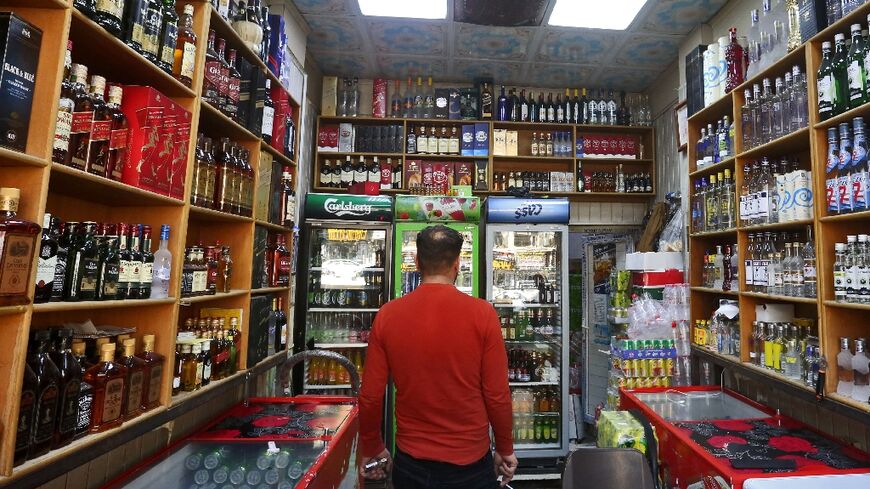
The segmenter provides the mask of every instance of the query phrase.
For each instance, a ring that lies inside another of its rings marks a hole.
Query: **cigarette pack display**
[[[460,91],[455,88],[450,88],[448,96],[448,118],[452,120],[457,120],[461,118],[461,108]]]
[[[189,154],[192,114],[177,103],[173,102],[173,109],[176,115],[176,128],[174,134],[173,156],[172,160],[171,173],[170,196],[179,199],[184,198],[184,188]]]
[[[342,123],[339,125],[338,140],[338,151],[343,153],[352,152],[354,151],[354,141],[355,137],[353,124],[349,123]]]
[[[406,160],[405,165],[406,165],[405,174],[405,181],[407,184],[407,188],[411,188],[422,184],[422,170],[421,166],[422,162],[421,160]]]
[[[319,127],[317,150],[324,152],[338,152],[339,148],[339,127],[335,125],[323,125]]]
[[[382,78],[377,78],[373,80],[372,93],[372,116],[376,118],[383,118],[386,116],[387,94],[387,80]]]
[[[153,191],[158,191],[159,159],[158,155],[161,148],[161,129],[166,97],[152,87],[136,86],[125,86],[122,104],[122,110],[127,118],[130,131],[128,157],[122,172],[122,181],[127,184]]]
[[[337,98],[337,87],[338,79],[334,76],[324,76],[323,79],[322,95],[321,100],[321,115],[326,116],[336,116]]]
[[[475,126],[472,124],[463,124],[461,128],[461,147],[460,152],[462,156],[474,156],[474,130]]]
[[[450,89],[444,88],[435,88],[435,106],[434,117],[438,119],[447,119],[449,115],[449,109],[448,105],[449,99]]]
[[[42,31],[15,14],[8,12],[0,12],[0,76],[0,145],[22,152],[26,149],[41,43]]]
[[[474,156],[489,156],[489,123],[475,123],[474,144]]]

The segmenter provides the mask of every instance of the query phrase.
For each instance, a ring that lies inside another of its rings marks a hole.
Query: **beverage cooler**
[[[350,359],[362,376],[364,368],[368,335],[378,309],[389,299],[389,281],[391,265],[392,198],[387,196],[361,196],[338,194],[307,194],[305,206],[306,220],[302,235],[299,276],[304,278],[297,288],[296,324],[304,324],[304,328],[296,328],[295,336],[296,351],[315,348],[335,351]],[[335,362],[323,359],[315,359],[306,363],[303,378],[295,378],[296,385],[301,384],[307,394],[347,394],[350,388],[348,373]]]
[[[567,266],[569,203],[564,199],[495,198],[487,199],[486,236],[486,297],[494,306],[500,318],[509,360],[509,380],[514,412],[514,431],[515,449],[519,459],[537,459],[566,456],[568,452],[569,425],[568,410],[571,406],[568,395],[568,321]]]
[[[418,196],[401,196],[396,196],[395,209],[396,220],[394,285],[393,298],[399,298],[413,291],[420,283],[421,278],[415,264],[417,234],[426,227],[438,224],[442,224],[463,234],[464,241],[460,256],[460,271],[455,285],[459,290],[473,296],[478,297],[479,275],[478,271],[480,202],[478,198],[472,197]]]

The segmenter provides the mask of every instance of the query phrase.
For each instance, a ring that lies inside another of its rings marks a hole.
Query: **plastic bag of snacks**
[[[598,420],[597,428],[598,432],[597,445],[600,448],[632,448],[636,449],[642,453],[646,453],[647,443],[645,438],[643,426],[627,411],[602,411]]]

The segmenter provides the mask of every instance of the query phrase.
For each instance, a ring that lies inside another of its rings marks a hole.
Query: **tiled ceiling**
[[[624,31],[554,27],[545,26],[556,0],[549,0],[542,27],[489,27],[444,20],[420,20],[361,16],[357,0],[292,0],[311,27],[307,46],[324,75],[398,78],[403,79],[410,75],[433,76],[436,81],[467,82],[476,77],[492,76],[498,84],[545,87],[594,87],[633,91],[644,91],[676,57],[681,40],[695,25],[708,21],[728,0],[649,0],[629,28]],[[448,20],[453,18],[454,1],[448,2]],[[621,0],[610,0],[616,9]]]

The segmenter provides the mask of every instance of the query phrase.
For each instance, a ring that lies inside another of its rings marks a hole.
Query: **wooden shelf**
[[[85,172],[74,168],[59,164],[53,163],[51,167],[51,173],[49,185],[49,191],[111,206],[183,206],[184,202],[180,200]]]
[[[343,158],[348,156],[353,157],[357,157],[361,156],[366,157],[392,157],[399,158],[403,157],[403,153],[372,152],[342,152],[320,151],[316,154],[325,159]],[[407,155],[410,157],[415,155]]]
[[[287,233],[294,231],[291,227],[288,227],[277,224],[272,223],[258,219],[254,221],[257,226],[261,226],[276,232]]]
[[[857,212],[842,214],[825,216],[820,218],[820,221],[825,222],[843,222],[865,220],[870,220],[870,211],[860,211],[862,212]]]
[[[753,84],[757,84],[761,85],[764,78],[768,78],[772,81],[777,77],[783,77],[786,72],[790,72],[793,66],[798,64],[802,69],[802,73],[806,73],[806,66],[805,50],[803,46],[790,52],[775,62],[769,65],[762,71],[753,75],[753,76],[734,89],[733,93],[742,94],[747,87],[751,89]]]
[[[870,413],[870,403],[857,401],[849,397],[845,397],[835,392],[826,395],[831,400],[842,404],[851,408]]]
[[[725,230],[707,231],[692,233],[691,232],[689,236],[692,238],[723,237],[728,236],[736,233],[738,228],[731,228]]]
[[[250,291],[252,295],[260,295],[285,292],[290,292],[290,286],[284,286],[282,287],[275,287],[255,288]]]
[[[418,119],[410,118],[406,119],[402,118],[382,118],[367,116],[341,116],[337,115],[333,116],[323,115],[319,115],[319,119],[326,122],[338,124],[343,122],[350,123],[358,121],[364,123],[381,123],[385,125],[401,125],[406,123],[411,124],[423,124],[427,122],[446,121],[439,119]]]
[[[173,297],[161,299],[130,299],[120,300],[98,301],[64,302],[53,302],[34,304],[33,309],[34,314],[39,313],[102,309],[115,309],[145,307],[166,304],[174,304],[177,299]]]
[[[28,305],[15,305],[11,306],[6,306],[0,307],[0,316],[10,315],[14,314],[18,314],[26,312],[30,306]]]
[[[870,311],[870,304],[852,303],[848,303],[840,302],[832,300],[825,300],[824,302],[825,306],[835,308],[855,309],[856,310]]]
[[[741,231],[751,232],[771,230],[788,229],[800,228],[800,227],[813,224],[813,219],[806,219],[804,220],[799,220],[775,223],[762,224],[747,226],[740,226],[737,228]]]
[[[40,8],[53,9],[66,9],[69,5],[69,0],[3,0],[4,7]]]
[[[811,298],[796,296],[774,295],[763,293],[741,291],[740,294],[741,296],[773,301],[799,303],[816,305],[818,302],[817,298]]]
[[[200,121],[200,129],[211,134],[217,134],[228,137],[235,141],[260,141],[260,138],[238,123],[225,115],[219,110],[207,102],[201,100]]]
[[[616,132],[643,133],[649,133],[654,131],[654,126],[635,126],[613,125],[600,125],[578,124],[573,126],[577,128],[577,134],[585,131],[594,132],[605,132],[609,131]]]
[[[730,290],[726,291],[719,289],[697,286],[691,286],[690,289],[691,291],[696,292],[709,294],[731,296],[736,297],[739,295],[737,291]]]
[[[806,150],[810,147],[809,137],[809,128],[806,127],[745,151],[737,155],[737,158],[741,160],[751,160],[763,157],[779,156],[785,154],[791,154]]]
[[[576,157],[573,159],[577,160],[592,163],[623,164],[650,164],[654,163],[654,159],[617,158],[608,158],[586,157]]]
[[[253,222],[252,218],[206,208],[191,205],[189,209],[189,219],[211,222]]]
[[[503,155],[492,155],[494,162],[505,161],[518,161],[541,162],[572,162],[575,158],[572,156],[542,156],[520,155],[513,156]]]
[[[150,85],[167,96],[192,98],[196,96],[193,90],[163,71],[113,35],[88,18],[76,9],[72,8],[72,22],[70,28],[70,37],[74,42],[73,61],[86,64],[89,68],[89,75],[96,73],[106,77],[109,81],[135,85]]]
[[[847,32],[852,24],[864,22],[870,9],[870,4],[862,4],[836,22],[830,25],[809,39],[808,43],[819,43],[826,40],[832,41],[836,33]]]
[[[734,175],[733,174],[735,157],[731,157],[718,163],[706,166],[705,167],[694,171],[689,174],[690,178],[696,178],[724,171],[726,169],[732,169],[732,179]]]
[[[19,165],[37,167],[44,167],[48,165],[48,161],[44,159],[2,147],[0,147],[0,166],[17,166]]]
[[[183,306],[187,305],[217,301],[228,298],[231,298],[243,296],[249,293],[249,289],[234,289],[229,292],[223,293],[217,293],[210,295],[205,295],[190,297],[180,297],[179,303]]]
[[[487,156],[475,156],[453,155],[430,154],[426,153],[414,153],[410,154],[404,154],[405,159],[411,159],[409,160],[420,159],[445,160],[447,161],[452,160],[459,160],[461,161],[473,159],[484,159],[489,157]]]
[[[727,115],[731,118],[733,114],[732,99],[731,93],[729,92],[711,104],[705,107],[689,117],[688,121],[706,124],[722,118],[722,116]],[[694,143],[690,134],[688,144],[691,145]]]
[[[273,159],[279,163],[283,166],[295,167],[296,163],[295,161],[286,156],[278,150],[265,142],[261,140],[261,149],[272,155]]]
[[[532,122],[504,121],[492,120],[492,126],[496,129],[527,130],[531,130],[531,131],[543,129],[556,131],[561,130],[570,131],[577,125],[569,123]]]

